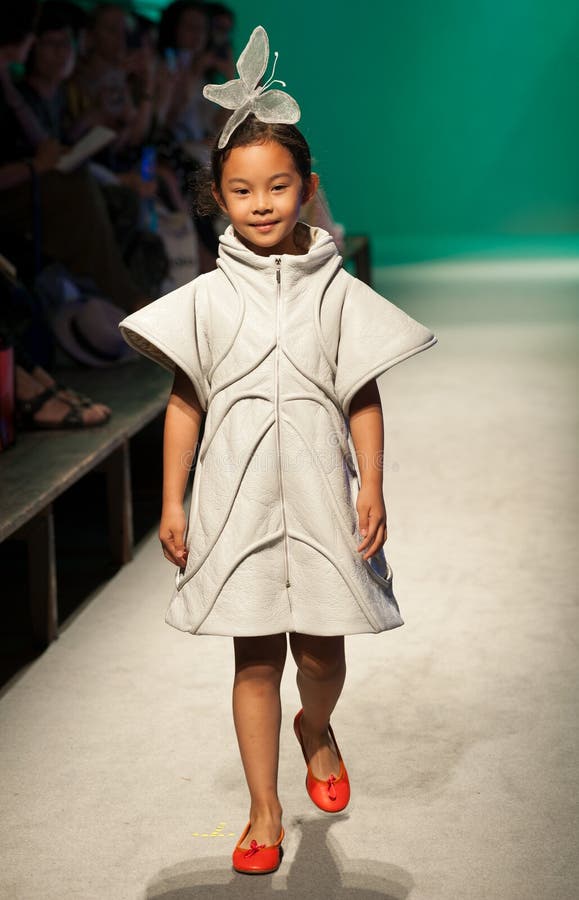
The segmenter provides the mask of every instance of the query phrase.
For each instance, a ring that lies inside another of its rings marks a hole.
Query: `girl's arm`
[[[204,414],[191,381],[182,370],[176,367],[174,381],[165,416],[163,456],[163,490],[162,509],[159,536],[165,557],[174,564],[183,567],[187,557],[187,552],[184,542],[186,519],[183,503],[184,495],[197,445],[200,427]]]
[[[360,552],[365,551],[363,558],[368,560],[382,547],[387,537],[386,513],[383,495],[383,444],[384,436],[382,410],[379,392],[374,378],[357,392],[350,404],[350,429],[355,448],[361,480],[357,501],[357,507],[360,531],[364,538],[358,546]]]

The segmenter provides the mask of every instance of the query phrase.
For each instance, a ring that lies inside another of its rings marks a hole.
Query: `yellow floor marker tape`
[[[223,829],[227,823],[222,822],[210,833],[200,833],[196,832],[192,833],[192,836],[199,837],[207,838],[212,837],[226,837],[224,836],[234,837],[235,833],[231,832],[227,834],[223,834]]]

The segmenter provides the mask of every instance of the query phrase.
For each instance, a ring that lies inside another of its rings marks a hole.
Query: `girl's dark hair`
[[[213,183],[220,189],[224,164],[233,148],[275,141],[288,150],[292,157],[296,168],[304,183],[308,181],[311,175],[311,153],[307,142],[302,134],[294,125],[263,123],[252,112],[234,131],[224,149],[218,149],[219,134],[216,138],[211,155],[211,165],[200,169],[193,185],[197,211],[202,215],[208,215],[220,211],[211,191]]]

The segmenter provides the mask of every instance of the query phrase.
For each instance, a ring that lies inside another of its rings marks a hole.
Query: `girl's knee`
[[[285,664],[287,652],[287,642],[285,633],[280,634],[246,638],[240,637],[234,637],[235,667],[236,673],[252,670],[261,675],[281,678]]]
[[[346,666],[344,652],[344,642],[343,637],[318,637],[294,633],[290,634],[290,644],[295,662],[302,675],[313,680],[325,681],[345,674]]]

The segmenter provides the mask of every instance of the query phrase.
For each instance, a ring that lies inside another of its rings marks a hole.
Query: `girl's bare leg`
[[[301,730],[305,749],[314,776],[321,779],[327,779],[331,773],[338,774],[339,762],[335,748],[328,731],[328,726],[331,714],[341,693],[345,679],[346,667],[343,636],[321,637],[290,632],[290,647],[298,668],[296,679],[304,712],[301,721]]]
[[[262,637],[234,637],[235,661],[235,675],[233,689],[233,715],[240,752],[251,799],[250,815],[251,828],[241,847],[248,848],[252,839],[270,846],[278,839],[281,828],[282,807],[279,800],[277,789],[279,754],[279,738],[281,719],[280,684],[287,652],[286,632]]]

